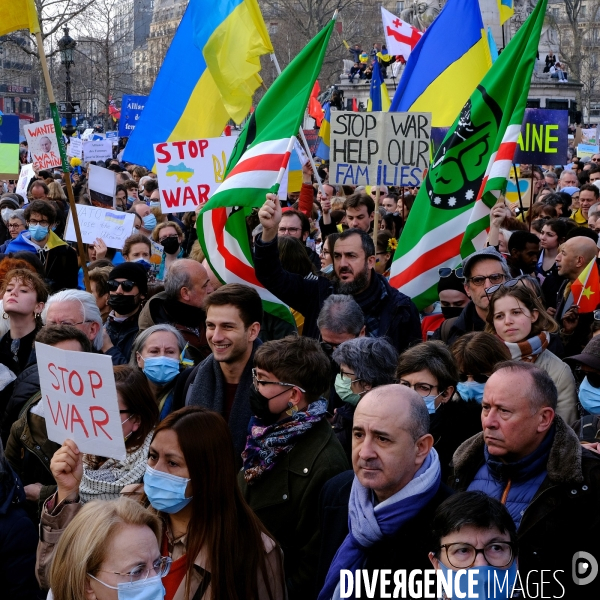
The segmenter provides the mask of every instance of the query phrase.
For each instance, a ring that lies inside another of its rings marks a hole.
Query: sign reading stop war
[[[330,176],[335,184],[406,186],[419,186],[426,174],[429,164],[429,153],[431,122],[431,113],[399,113],[377,112],[362,113],[342,111],[331,112]]]
[[[50,440],[61,444],[67,439],[72,439],[77,445],[80,451],[89,454],[120,460],[126,458],[126,452],[118,404],[111,358],[109,356],[64,350],[36,342],[36,352],[47,432]]]

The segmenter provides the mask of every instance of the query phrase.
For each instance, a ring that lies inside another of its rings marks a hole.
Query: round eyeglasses
[[[492,542],[486,545],[482,548],[478,548],[468,543],[456,542],[442,545],[439,547],[445,549],[448,562],[453,567],[459,569],[467,569],[473,566],[479,553],[482,553],[490,566],[499,567],[506,567],[512,563],[513,557],[513,550],[512,543],[508,542]]]

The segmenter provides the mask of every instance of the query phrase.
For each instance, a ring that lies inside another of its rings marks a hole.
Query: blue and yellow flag
[[[324,111],[324,115],[319,132],[320,142],[316,152],[316,156],[324,160],[329,160],[330,148],[330,121],[331,115],[330,104],[328,101],[323,107]]]
[[[388,111],[391,104],[387,88],[383,79],[379,63],[375,60],[373,67],[370,91],[370,96],[367,102],[367,112],[378,111]]]
[[[497,0],[498,4],[499,11],[500,17],[500,24],[502,25],[506,21],[513,16],[514,12],[514,0]]]
[[[491,27],[488,26],[487,31],[488,41],[490,52],[492,63],[494,63],[499,56],[497,46],[494,38],[492,32]]]
[[[245,118],[251,107],[253,92],[262,84],[259,76],[261,55],[274,52],[257,0],[223,0],[207,3],[202,0],[190,0],[188,6],[165,58],[145,107],[125,149],[123,160],[151,168],[154,164],[153,145],[159,142],[218,137],[230,118],[239,123]]]
[[[411,53],[391,105],[390,111],[398,112],[413,111],[432,113],[432,127],[448,127],[452,125],[466,102],[491,65],[491,58],[478,0],[448,0],[441,12],[424,34]]]

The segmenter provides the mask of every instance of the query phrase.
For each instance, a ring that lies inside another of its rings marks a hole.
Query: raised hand
[[[66,439],[60,449],[56,451],[51,460],[50,469],[57,484],[58,491],[57,494],[59,503],[66,499],[71,500],[76,500],[79,493],[79,487],[83,474],[83,466],[82,455],[74,441]]]
[[[282,211],[278,196],[275,194],[266,194],[266,201],[260,209],[258,213],[260,222],[263,227],[262,240],[266,242],[271,241],[277,237],[278,228],[282,217]]]

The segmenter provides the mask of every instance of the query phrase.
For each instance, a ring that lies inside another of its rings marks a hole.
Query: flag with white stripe
[[[437,285],[440,267],[457,267],[464,257],[484,247],[487,239],[491,209],[505,189],[524,113],[546,8],[547,0],[541,0],[474,91],[439,148],[422,185],[402,234],[392,267],[390,283],[411,298],[420,309],[437,301]]]

